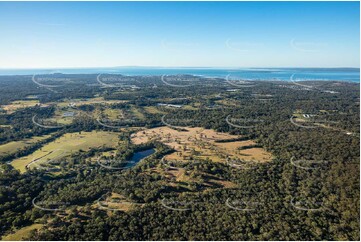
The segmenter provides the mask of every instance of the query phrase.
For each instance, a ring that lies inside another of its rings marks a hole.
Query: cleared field
[[[109,211],[107,212],[116,211],[128,211],[134,208],[138,205],[138,206],[141,204],[136,204],[129,201],[122,195],[115,193],[113,193],[108,196],[98,200],[96,206],[98,209],[107,210]]]
[[[189,105],[185,105],[184,104],[183,109],[188,110],[198,110],[199,108]]]
[[[0,125],[0,128],[12,128],[12,125]]]
[[[104,108],[99,108],[95,110],[94,111],[92,115],[94,116],[92,117],[99,119],[102,123],[106,123],[105,124],[114,122],[115,126],[117,126],[116,122],[117,123],[127,123],[132,122],[135,120],[143,119],[145,118],[143,113],[139,110],[135,108],[127,109],[122,109],[110,108],[106,107]]]
[[[102,115],[109,119],[115,120],[118,119],[125,119],[125,115],[123,111],[118,109],[112,109],[109,108],[105,109],[102,113]]]
[[[14,112],[18,110],[19,109],[30,107],[33,107],[40,104],[38,100],[17,100],[10,103],[11,104],[4,105],[3,104],[2,109],[6,111],[9,114]],[[47,106],[42,104],[41,106]]]
[[[38,99],[38,96],[36,95],[30,95],[26,96],[26,99]]]
[[[64,125],[71,124],[77,114],[77,110],[67,107],[63,107],[63,108],[57,108],[54,114],[51,118],[45,120],[48,121],[55,122],[55,123]]]
[[[106,100],[102,97],[96,97],[92,98],[77,99],[67,100],[62,101],[64,102],[54,103],[55,104],[61,106],[66,106],[70,105],[79,106],[83,105],[100,104],[110,104],[121,103],[125,103],[128,101],[126,100]]]
[[[40,149],[29,155],[15,160],[11,162],[11,163],[15,169],[19,169],[22,173],[26,171],[26,167],[31,168],[40,167],[40,163],[41,164],[45,163],[50,160],[58,160],[63,158],[75,152],[82,150],[86,151],[91,148],[102,147],[107,147],[114,148],[118,143],[118,133],[115,132],[95,131],[91,132],[81,132],[81,134],[77,133],[68,133],[49,143]]]
[[[143,130],[133,134],[131,138],[134,144],[138,144],[145,143],[151,140],[157,140],[173,148],[176,152],[170,154],[165,157],[166,160],[176,160],[180,161],[191,160],[194,158],[209,159],[215,162],[226,162],[227,158],[236,159],[240,159],[246,161],[265,162],[272,159],[272,155],[263,149],[261,148],[250,148],[242,149],[242,147],[254,145],[256,144],[253,140],[241,141],[237,141],[222,143],[215,142],[221,140],[230,140],[239,138],[239,136],[227,134],[228,133],[220,133],[213,130],[200,128],[186,128],[187,131],[180,131],[167,127],[160,127],[151,129]]]
[[[302,110],[297,110],[293,115],[291,122],[296,125],[306,127],[318,127],[332,130],[342,132],[348,135],[357,135],[357,133],[354,133],[348,130],[343,129],[336,126],[338,122],[333,121],[325,119],[322,115],[322,114],[326,114],[330,113],[329,111],[325,110],[320,110],[319,113],[321,114],[315,114],[317,115],[311,114],[304,114],[303,115]]]
[[[45,135],[43,136],[39,136],[28,139],[25,139],[21,141],[14,141],[1,145],[0,146],[0,156],[11,154],[16,152],[20,150],[30,146],[38,142],[48,138],[51,136],[49,135]]]
[[[187,183],[197,183],[209,189],[217,188],[221,187],[226,188],[234,188],[238,185],[230,181],[224,179],[220,179],[210,174],[201,172],[196,172],[197,176],[201,176],[203,178],[201,179],[192,176],[192,172],[187,170],[183,168],[174,167],[165,169],[160,166],[151,169],[151,174],[156,173],[160,174],[165,177],[164,184],[166,186],[183,186],[187,187]]]
[[[50,118],[45,120],[55,122],[62,125],[69,124],[73,121],[75,116],[85,114],[89,116],[97,117],[101,114],[105,115],[106,118],[113,119],[121,119],[124,115],[121,110],[115,109],[107,108],[102,111],[99,109],[104,105],[119,103],[124,103],[128,101],[122,100],[106,100],[102,97],[95,97],[97,98],[81,99],[65,100],[61,102],[57,103],[48,103],[56,106],[56,110],[54,115]],[[92,113],[85,112],[78,109],[77,107],[83,105],[94,105],[98,104],[101,106],[97,106],[97,109]]]
[[[117,153],[117,150],[113,149],[115,150],[105,151],[107,152],[102,152],[99,154],[97,154],[97,155],[90,158],[93,162],[97,162],[100,156],[101,157],[105,159],[114,159],[114,155],[115,157]]]
[[[224,99],[222,100],[216,100],[215,103],[220,105],[223,106],[237,106],[240,104],[236,101],[231,99]]]
[[[145,118],[144,115],[138,107],[137,109],[134,105],[133,107],[132,105],[131,110],[132,115],[135,115],[133,116],[139,119],[142,120]]]
[[[44,226],[41,224],[31,224],[33,225],[27,226],[16,231],[15,233],[4,236],[0,239],[3,241],[19,241],[23,240],[29,235],[31,231],[38,229],[40,229]]]
[[[158,107],[152,106],[146,106],[148,107],[144,107],[144,109],[147,113],[154,114],[164,114],[166,113],[162,111],[157,108]]]
[[[128,100],[106,100],[102,97],[94,97],[96,98],[83,99],[63,100],[65,101],[55,103],[51,102],[44,104],[40,104],[38,100],[32,100],[34,99],[26,100],[18,100],[14,101],[10,104],[1,106],[1,108],[9,114],[14,112],[22,108],[35,107],[33,106],[39,105],[42,107],[46,107],[52,105],[56,105],[57,109],[54,116],[50,120],[55,121],[61,124],[68,124],[72,122],[73,117],[64,117],[64,112],[75,111],[76,106],[87,105],[98,104],[103,105],[121,103],[126,103]],[[140,112],[136,115],[142,115]]]

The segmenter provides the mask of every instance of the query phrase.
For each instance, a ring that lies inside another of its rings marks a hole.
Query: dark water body
[[[160,68],[138,67],[115,67],[113,68],[95,68],[69,69],[0,69],[0,75],[23,75],[46,74],[56,73],[71,74],[97,74],[103,73],[128,75],[132,76],[139,75],[146,76],[163,75],[188,74],[209,77],[217,77],[224,78],[229,75],[229,79],[238,78],[246,80],[273,80],[290,81],[292,75],[294,80],[323,80],[355,82],[360,82],[360,68],[228,68]]]
[[[148,149],[143,151],[139,151],[135,153],[134,154],[131,158],[130,160],[131,162],[126,164],[125,168],[130,168],[134,166],[139,162],[145,158],[155,153],[155,149],[151,148],[153,149]]]

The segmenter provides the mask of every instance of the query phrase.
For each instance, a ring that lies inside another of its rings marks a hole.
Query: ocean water
[[[291,81],[291,77],[294,80],[328,80],[354,82],[360,82],[360,68],[228,68],[175,68],[164,68],[130,67],[115,67],[113,68],[93,68],[71,69],[0,69],[0,75],[23,75],[46,74],[56,73],[71,74],[92,74],[103,73],[128,75],[132,76],[137,75],[144,75],[148,76],[159,75],[189,74],[207,77],[216,77],[233,79],[254,80],[274,80]]]

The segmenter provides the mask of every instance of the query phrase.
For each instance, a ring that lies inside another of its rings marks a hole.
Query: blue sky
[[[359,2],[140,2],[0,2],[0,68],[32,68],[85,67],[140,66],[198,67],[360,67],[360,23]]]

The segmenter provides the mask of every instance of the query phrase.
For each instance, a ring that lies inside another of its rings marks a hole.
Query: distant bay
[[[86,68],[42,69],[0,69],[0,75],[23,75],[46,74],[56,73],[71,74],[92,74],[103,73],[128,75],[132,76],[139,75],[145,76],[166,75],[187,74],[208,77],[215,77],[224,78],[228,76],[230,79],[257,80],[273,80],[290,81],[292,76],[294,81],[295,80],[301,81],[302,80],[338,81],[360,82],[360,68],[222,68],[172,68],[150,67],[115,67],[113,68]]]

